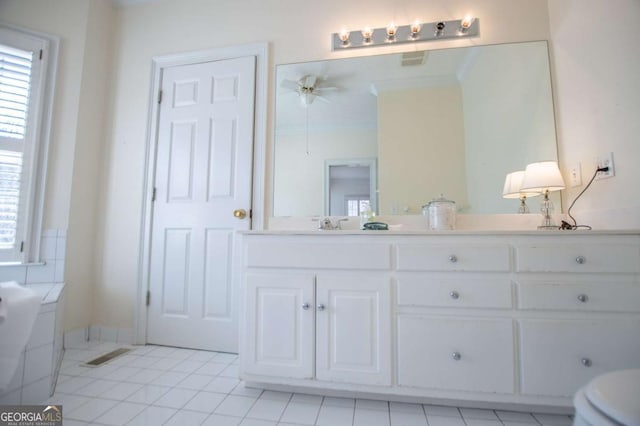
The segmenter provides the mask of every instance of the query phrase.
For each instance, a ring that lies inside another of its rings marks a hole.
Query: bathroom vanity
[[[559,231],[485,232],[478,231],[424,232],[335,231],[256,231],[241,234],[241,327],[240,332],[241,378],[251,386],[328,394],[472,406],[539,409],[569,412],[573,393],[594,376],[613,369],[640,368],[640,232]]]

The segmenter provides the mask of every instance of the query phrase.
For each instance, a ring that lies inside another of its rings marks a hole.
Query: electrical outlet
[[[613,154],[611,151],[610,153],[602,155],[597,158],[597,167],[600,168],[608,167],[610,169],[605,172],[598,172],[595,180],[599,180],[615,176],[615,171],[613,159]]]
[[[569,170],[569,175],[570,187],[577,187],[582,185],[581,174],[581,164],[582,163],[578,162],[571,166]]]

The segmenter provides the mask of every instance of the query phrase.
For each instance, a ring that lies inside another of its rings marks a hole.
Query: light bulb
[[[369,27],[365,27],[361,32],[363,39],[363,43],[367,44],[371,43],[372,39],[373,32],[371,28]]]
[[[339,38],[341,41],[343,46],[345,46],[349,45],[349,40],[350,32],[345,30],[343,28],[339,34]]]
[[[386,31],[386,35],[387,41],[395,41],[395,40],[397,29],[396,25],[392,22],[387,26]]]
[[[469,15],[468,15],[463,19],[462,20],[459,29],[459,33],[464,34],[466,33],[471,26],[475,20],[475,17],[473,17]]]
[[[421,26],[420,21],[416,20],[415,22],[411,24],[410,29],[410,38],[415,39],[418,37],[421,29]]]

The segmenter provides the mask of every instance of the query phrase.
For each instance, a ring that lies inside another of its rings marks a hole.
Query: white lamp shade
[[[521,170],[506,174],[505,182],[503,190],[503,198],[513,198],[532,197],[540,195],[540,192],[534,191],[521,191],[525,171]]]
[[[561,174],[559,170],[557,162],[553,161],[545,161],[543,162],[538,162],[527,165],[522,183],[521,190],[524,191],[544,192],[548,190],[550,192],[564,189],[565,185]]]

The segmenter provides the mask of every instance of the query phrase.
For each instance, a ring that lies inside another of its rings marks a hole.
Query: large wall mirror
[[[277,65],[276,76],[275,158],[273,216],[352,215],[368,203],[379,214],[420,214],[422,205],[441,194],[457,203],[460,212],[474,214],[515,213],[519,200],[501,198],[506,173],[523,169],[531,161],[558,160],[547,42],[531,42],[400,53],[302,63]],[[365,163],[375,165],[366,169],[360,167]]]

